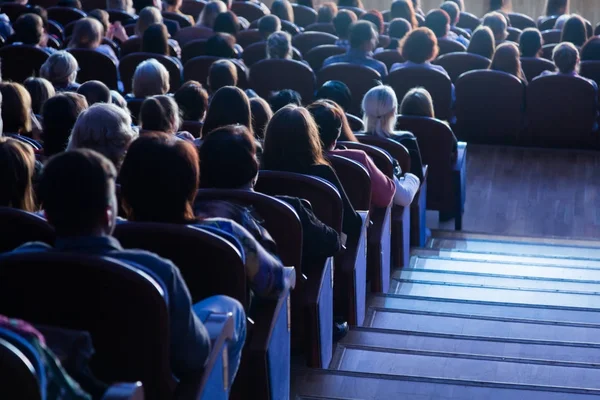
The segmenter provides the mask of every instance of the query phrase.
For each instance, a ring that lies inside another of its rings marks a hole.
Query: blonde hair
[[[227,7],[223,1],[219,0],[213,0],[207,4],[203,9],[198,18],[197,26],[201,26],[208,27],[212,29],[216,18],[219,14],[227,11]]]
[[[404,97],[400,105],[400,115],[417,116],[435,118],[433,100],[429,92],[424,88],[418,87],[410,90]]]
[[[376,136],[389,137],[394,131],[396,120],[396,114],[398,107],[398,101],[394,91],[390,86],[380,85],[369,90],[365,95],[362,102],[363,119],[367,132]]]
[[[65,51],[58,51],[49,57],[40,68],[40,73],[41,77],[46,79],[54,85],[67,85],[75,82],[78,70],[79,69],[77,61],[71,54]]]
[[[70,48],[80,48],[95,49],[101,44],[103,33],[103,26],[96,18],[84,18],[77,21],[74,28],[72,38],[68,46]]]
[[[282,31],[278,31],[273,33],[268,37],[267,42],[267,58],[272,59],[292,59],[292,53],[291,36],[289,33]]]
[[[139,98],[143,98],[156,95],[164,94],[168,92],[170,88],[170,78],[168,70],[159,62],[155,59],[148,59],[139,64],[136,68],[132,82],[132,91],[135,97]]]
[[[138,135],[136,131],[131,127],[131,117],[127,112],[116,105],[103,103],[97,103],[81,113],[78,118],[74,126],[68,143],[67,150],[72,150],[80,148],[86,148],[94,150],[102,154],[112,161],[116,168],[119,169],[125,157],[126,151],[130,144]]]
[[[141,37],[144,33],[147,28],[152,25],[157,23],[162,24],[163,20],[162,14],[158,8],[151,6],[143,8],[139,14],[139,17],[136,23],[135,28],[135,34]]]

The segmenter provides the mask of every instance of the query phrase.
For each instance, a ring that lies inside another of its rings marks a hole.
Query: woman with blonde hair
[[[524,73],[521,68],[520,53],[519,49],[516,44],[508,42],[502,44],[497,48],[492,60],[492,62],[489,68],[491,70],[506,72],[515,76],[525,83],[528,83]]]
[[[472,36],[468,47],[467,48],[467,52],[472,54],[476,54],[487,58],[491,60],[494,54],[495,50],[495,39],[492,31],[489,27],[485,26],[479,26],[474,32]]]
[[[4,134],[31,136],[32,130],[32,123],[31,119],[32,111],[32,102],[30,94],[21,84],[9,82],[0,82],[0,91],[2,102],[1,114],[3,123],[3,130]]]
[[[223,1],[219,0],[213,0],[206,5],[200,14],[196,26],[210,28],[211,30],[214,26],[215,21],[218,15],[227,11],[227,7]]]
[[[35,169],[35,156],[32,147],[15,139],[10,138],[0,137],[0,206],[14,208],[30,212],[36,211],[36,206],[32,181]]]
[[[66,51],[58,51],[49,57],[40,68],[40,76],[51,82],[57,92],[70,91],[76,91],[80,85],[76,82],[77,74],[79,67],[76,58]]]
[[[78,49],[87,49],[96,51],[110,57],[117,65],[119,60],[113,50],[107,45],[102,45],[103,31],[103,26],[96,18],[84,18],[77,21],[74,28],[72,37],[67,48]]]
[[[145,98],[150,96],[166,94],[170,88],[170,78],[168,70],[159,62],[155,59],[148,59],[138,65],[135,71],[132,82],[132,91],[135,98]]]

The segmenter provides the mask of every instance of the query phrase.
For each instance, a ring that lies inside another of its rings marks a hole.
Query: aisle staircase
[[[364,327],[355,328],[339,343],[328,370],[293,369],[292,399],[399,399],[414,400],[481,399],[574,400],[600,398],[600,242],[509,237],[436,231],[424,249],[413,250],[410,267],[395,271],[393,284],[389,294],[370,296]]]

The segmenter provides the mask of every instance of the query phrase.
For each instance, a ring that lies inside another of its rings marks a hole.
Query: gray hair
[[[71,54],[66,51],[58,51],[49,57],[40,68],[40,73],[41,77],[46,79],[54,85],[58,84],[61,85],[74,83],[76,80],[78,69],[79,69],[77,61]]]
[[[267,42],[267,58],[272,59],[292,59],[292,54],[291,35],[284,31],[278,31],[273,33],[268,37]]]
[[[167,93],[170,88],[170,78],[168,70],[159,62],[155,59],[148,59],[139,64],[136,68],[132,83],[132,91],[135,97],[142,98]]]

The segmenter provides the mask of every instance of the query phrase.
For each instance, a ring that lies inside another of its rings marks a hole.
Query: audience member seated
[[[503,12],[509,12],[511,9],[511,0],[489,0],[489,13],[494,12],[502,11]]]
[[[388,31],[388,35],[393,39],[397,39],[399,41],[403,39],[412,29],[410,23],[406,20],[402,18],[396,18],[391,21],[389,25]]]
[[[338,38],[335,44],[348,50],[350,49],[350,45],[349,36],[350,28],[353,23],[357,21],[357,17],[355,13],[349,10],[345,10],[341,9],[338,13],[333,20],[334,29]]]
[[[142,43],[142,52],[158,54],[165,56],[171,59],[183,70],[183,66],[179,58],[171,54],[170,55],[169,42],[169,35],[167,29],[164,24],[154,24],[148,27],[143,34]]]
[[[217,33],[209,38],[206,43],[206,55],[210,56],[235,59],[240,57],[242,50],[240,46],[236,44],[236,40],[234,36],[226,33]]]
[[[119,92],[115,90],[110,90],[111,96],[111,103],[116,105],[126,111],[129,112],[127,105],[127,101],[125,99]]]
[[[519,40],[519,47],[522,57],[534,58],[538,58],[541,56],[544,43],[542,36],[539,30],[535,28],[526,28],[521,34]]]
[[[350,47],[346,54],[333,56],[326,59],[323,64],[323,68],[332,64],[344,62],[369,67],[379,72],[382,78],[387,76],[387,69],[385,64],[373,58],[373,52],[377,45],[377,40],[378,36],[372,24],[366,21],[357,21],[350,26]]]
[[[593,36],[582,46],[581,51],[581,61],[600,61],[600,37],[596,36]]]
[[[176,102],[172,97],[164,95],[158,95],[147,98],[142,104],[140,111],[140,116],[139,120],[141,127],[141,133],[144,134],[148,132],[160,132],[172,135],[177,133],[181,124],[179,109]]]
[[[230,378],[234,380],[246,334],[244,310],[238,302],[224,296],[211,297],[192,306],[188,289],[177,267],[171,262],[147,251],[135,250],[124,250],[112,235],[116,222],[118,208],[115,192],[116,171],[111,161],[91,150],[84,149],[64,153],[54,157],[47,163],[40,181],[39,188],[41,203],[48,221],[55,229],[57,236],[54,249],[44,243],[27,243],[14,252],[58,251],[111,257],[126,263],[132,267],[150,270],[165,286],[169,300],[171,370],[177,378],[195,377],[203,368],[210,350],[210,338],[200,319],[195,315],[207,310],[232,313],[235,323],[235,335],[229,346]],[[182,176],[176,176],[176,182]]]
[[[299,93],[293,90],[285,89],[274,93],[269,97],[268,101],[271,108],[274,113],[278,111],[284,107],[288,105],[302,106],[302,99]]]
[[[579,48],[587,41],[587,33],[586,26],[585,22],[583,18],[577,15],[572,15],[566,22],[562,30],[561,42],[569,42],[573,44]]]
[[[174,94],[174,98],[181,112],[184,121],[193,121],[200,122],[204,120],[208,106],[208,93],[198,81],[188,81],[181,86]]]
[[[411,163],[411,172],[422,180],[422,160],[418,145],[415,137],[411,132],[395,130],[397,118],[398,102],[396,95],[392,88],[388,86],[380,85],[369,90],[365,95],[362,102],[363,118],[365,129],[364,133],[384,138],[389,138],[405,146],[410,153]]]
[[[36,148],[42,147],[37,142],[40,132],[34,132],[33,118],[37,122],[32,112],[32,102],[30,94],[21,84],[8,82],[0,82],[0,92],[2,100],[1,115],[3,125],[2,129],[4,136],[10,136],[16,139],[32,145]]]
[[[467,51],[468,53],[475,54],[491,59],[495,51],[495,40],[492,32],[490,28],[485,26],[481,26],[476,29],[471,38]]]
[[[565,24],[571,16],[570,14],[566,14],[562,15],[556,19],[553,29],[562,30]]]
[[[110,89],[103,83],[99,81],[88,81],[82,84],[77,91],[77,93],[83,95],[86,99],[89,106],[98,103],[111,103],[111,96]]]
[[[572,43],[564,42],[556,46],[553,51],[553,60],[558,70],[559,71],[544,71],[540,76],[556,75],[569,76],[585,80],[589,82],[598,90],[597,82],[583,77],[578,74],[580,59],[578,50]]]
[[[363,5],[361,0],[337,0],[337,3],[338,7],[349,7],[361,9],[364,9]]]
[[[333,2],[326,2],[319,7],[317,11],[317,23],[332,23],[334,19],[338,12],[338,6]]]
[[[96,151],[110,160],[114,165],[117,170],[119,170],[129,146],[138,135],[136,131],[131,127],[131,117],[127,112],[115,105],[111,104],[96,104],[81,113],[74,126],[68,143],[67,150],[72,150],[86,148]]]
[[[291,40],[291,36],[288,32],[280,31],[272,34],[268,37],[267,42],[267,59],[292,59],[293,57]]]
[[[450,31],[450,26],[451,21],[449,15],[443,10],[439,9],[437,10],[433,10],[428,13],[425,19],[425,26],[432,30],[438,40],[452,40],[462,44],[466,47],[470,43],[467,39],[454,33]]]
[[[245,92],[238,88],[231,86],[227,86],[221,88],[215,93],[210,102],[202,130],[202,137],[205,138],[212,131],[222,126],[238,124],[244,126],[253,134],[252,129],[252,117],[249,100]]]
[[[35,14],[24,14],[17,19],[13,25],[14,31],[14,35],[10,37],[9,41],[16,45],[21,44],[34,46],[43,50],[49,54],[53,54],[57,50],[45,46],[45,39],[43,22],[42,18]]]
[[[522,70],[520,60],[519,49],[516,44],[508,42],[500,45],[496,50],[489,68],[491,70],[502,71],[514,75],[527,85],[527,80]]]
[[[208,2],[201,12],[197,22],[196,26],[208,28],[213,29],[215,21],[218,15],[227,11],[227,7],[223,1],[218,0]]]
[[[51,82],[57,92],[72,91],[76,91],[80,85],[76,82],[77,74],[79,67],[76,59],[69,53],[65,51],[60,51],[51,55],[41,67],[40,70],[40,76]]]
[[[490,12],[484,16],[483,21],[483,25],[489,27],[493,34],[495,41],[495,45],[498,46],[505,41],[508,36],[508,23],[506,17],[502,13],[496,12]]]
[[[564,15],[569,14],[569,0],[547,0],[546,3],[544,16],[540,16],[538,20],[538,25],[541,25],[546,19],[550,18]]]
[[[321,141],[324,151],[332,155],[336,155],[351,159],[364,166],[369,173],[371,180],[371,206],[380,208],[387,207],[392,203],[403,206],[409,206],[419,188],[420,182],[417,177],[409,173],[401,181],[396,178],[390,179],[382,173],[368,155],[363,150],[343,149],[335,149],[343,127],[347,122],[345,114],[341,108],[327,100],[320,100],[306,107],[313,116],[318,127]]]
[[[375,29],[378,35],[384,34],[385,28],[383,17],[380,11],[376,10],[370,10],[359,19],[371,22],[375,27]]]
[[[221,88],[227,86],[237,86],[238,76],[237,69],[231,60],[217,60],[210,66],[207,81],[207,86],[211,95],[217,92]]]
[[[236,15],[231,11],[227,11],[219,14],[216,18],[214,22],[213,28],[214,32],[225,33],[231,35],[235,37],[239,32],[240,28],[240,24],[238,19]]]
[[[129,39],[125,29],[119,20],[115,22],[110,24],[109,15],[105,10],[96,9],[88,12],[88,17],[96,19],[100,22],[103,28],[103,36],[110,40],[117,40],[122,43]]]
[[[136,68],[132,82],[132,93],[135,98],[145,98],[150,96],[166,94],[170,88],[170,83],[169,72],[161,63],[154,59],[148,59],[139,64]]]
[[[264,40],[266,40],[272,33],[277,32],[281,30],[281,21],[277,16],[273,15],[267,15],[260,18],[258,22],[258,30]]]
[[[283,108],[275,113],[266,128],[262,161],[262,168],[267,170],[284,171],[316,176],[329,182],[336,187],[342,198],[343,206],[343,225],[342,230],[347,236],[351,244],[359,238],[362,222],[361,217],[353,208],[337,176],[324,157],[317,126],[309,112],[304,108],[291,105]]]
[[[423,16],[425,16],[425,15],[420,5],[420,0],[411,0],[416,14]]]
[[[449,76],[443,67],[431,63],[437,56],[439,51],[437,39],[434,33],[428,28],[419,28],[412,31],[406,36],[401,45],[402,56],[406,61],[403,63],[396,63],[392,65],[391,72],[401,69],[411,67],[419,67],[438,71]]]
[[[107,9],[112,10],[116,10],[124,12],[130,14],[135,14],[132,1],[130,0],[107,0]]]
[[[32,147],[20,141],[6,137],[0,137],[0,206],[14,208],[30,212],[34,212],[37,208],[34,198],[34,193],[32,181],[35,170],[35,156]]]
[[[418,21],[417,21],[413,4],[411,0],[394,0],[391,5],[391,19],[401,18],[407,20],[411,25],[413,30],[419,27]]]
[[[51,83],[47,80],[43,78],[38,78],[32,77],[25,80],[24,85],[31,97],[32,103],[31,107],[33,112],[36,116],[40,116],[42,111],[42,107],[47,100],[55,95],[55,90]]]
[[[288,0],[275,0],[271,6],[271,14],[272,14],[280,18],[281,21],[287,21],[293,24],[294,22],[294,17],[293,8],[291,4]]]
[[[192,25],[194,25],[194,17],[189,15],[187,15],[181,12],[180,8],[182,5],[182,0],[165,0],[164,4],[165,6],[165,10],[163,11],[175,13],[183,16],[189,20]]]
[[[346,113],[352,102],[352,96],[350,91],[347,85],[340,81],[326,81],[317,91],[315,97],[317,100],[321,99],[325,99],[330,100],[334,102],[339,105]]]
[[[147,28],[155,24],[163,23],[163,18],[161,14],[159,9],[155,7],[146,7],[140,11],[139,16],[136,22],[135,29],[135,36],[142,38]]]
[[[250,104],[252,119],[252,130],[256,139],[261,143],[263,142],[265,129],[268,123],[273,116],[273,112],[268,102],[260,97],[255,97],[250,99]]]
[[[118,65],[118,58],[110,46],[102,44],[103,30],[101,23],[97,20],[93,18],[83,18],[76,22],[71,40],[68,46],[70,48],[80,48],[94,50],[108,56]]]
[[[452,37],[452,34],[456,35],[457,39],[462,40],[461,43],[467,47],[469,42],[468,38],[471,32],[460,28],[456,26],[460,18],[460,8],[455,2],[451,1],[445,1],[440,7],[441,10],[445,11],[448,15],[450,19],[450,34]]]
[[[49,157],[64,151],[67,147],[70,135],[79,115],[88,107],[86,99],[81,95],[69,91],[64,93],[60,93],[46,101],[42,109],[42,126],[43,128],[42,139],[44,143],[44,156]]]

